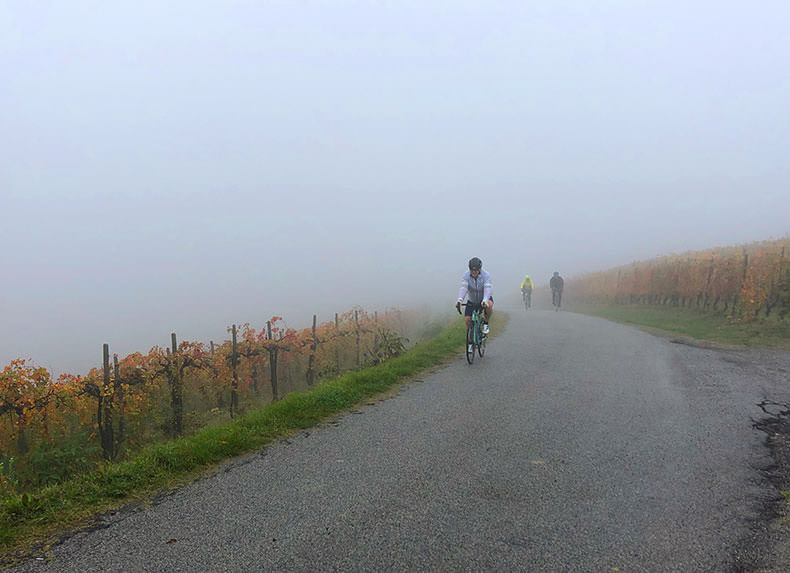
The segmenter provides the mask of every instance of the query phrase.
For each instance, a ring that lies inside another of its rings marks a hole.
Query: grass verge
[[[429,341],[416,345],[400,356],[374,367],[348,373],[326,382],[307,392],[289,394],[280,401],[245,415],[225,425],[205,428],[189,436],[150,446],[128,461],[106,463],[97,470],[28,494],[5,496],[0,507],[0,565],[12,564],[35,550],[43,550],[72,530],[90,526],[106,512],[130,503],[150,500],[159,492],[189,483],[222,461],[260,448],[270,442],[298,430],[313,426],[361,402],[377,396],[427,369],[455,358],[464,345],[463,321],[456,320]],[[507,321],[505,313],[500,313],[492,324],[492,336],[502,331]]]
[[[691,309],[652,307],[640,305],[615,305],[609,306],[587,305],[575,305],[570,310],[626,324],[635,325],[665,336],[686,337],[703,346],[729,348],[754,348],[758,347],[771,348],[790,349],[790,319],[762,318],[753,322],[741,322],[720,314],[704,313]]]

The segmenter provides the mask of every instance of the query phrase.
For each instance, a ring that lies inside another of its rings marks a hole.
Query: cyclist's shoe
[[[469,344],[468,347],[467,351],[471,353],[472,352],[474,351],[474,348],[472,344]]]
[[[486,323],[484,323],[482,327],[482,332],[485,336],[486,335],[489,333],[489,325]]]

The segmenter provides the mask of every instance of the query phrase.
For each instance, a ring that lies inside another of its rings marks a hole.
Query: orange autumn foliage
[[[736,318],[746,321],[753,320],[761,313],[768,316],[777,308],[782,316],[790,312],[790,237],[778,240],[665,256],[571,278],[566,283],[567,296],[589,303],[620,304],[652,304],[691,307],[712,311],[721,310]]]

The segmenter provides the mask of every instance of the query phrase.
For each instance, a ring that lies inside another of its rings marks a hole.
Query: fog
[[[83,373],[100,362],[102,342],[121,355],[169,343],[169,333],[204,342],[224,339],[228,324],[249,322],[259,328],[271,315],[282,315],[292,327],[306,327],[313,312],[323,321],[358,304],[370,310],[427,304],[434,310],[452,306],[468,258],[479,255],[493,278],[495,298],[513,295],[526,272],[543,285],[555,269],[566,277],[658,255],[784,236],[790,231],[790,34],[790,2],[585,1],[303,2],[46,2],[0,1],[0,367],[21,356],[59,372]]]

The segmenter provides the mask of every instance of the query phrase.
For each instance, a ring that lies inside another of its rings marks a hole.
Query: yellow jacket
[[[524,290],[530,290],[534,289],[534,284],[531,278],[527,277],[522,281],[521,285],[521,289]]]

